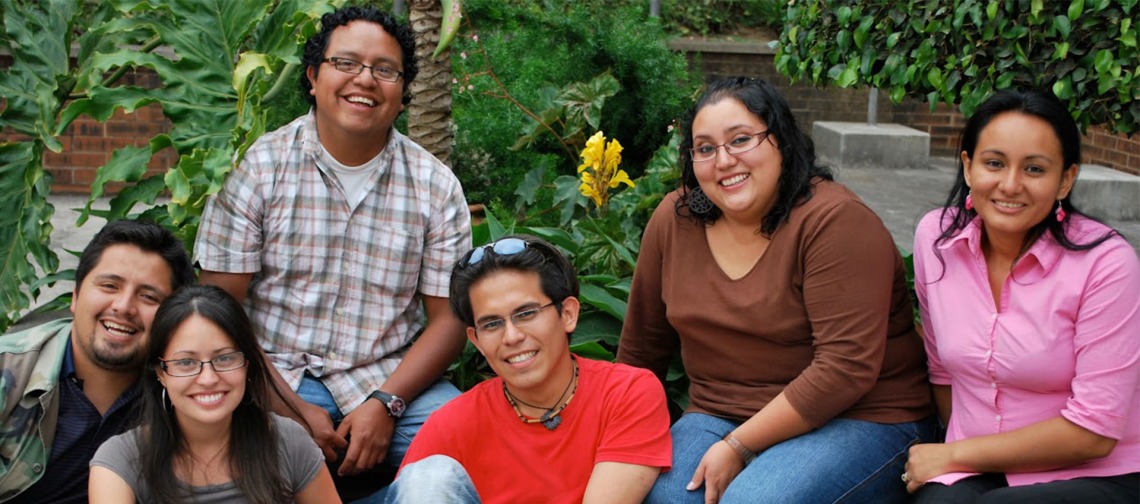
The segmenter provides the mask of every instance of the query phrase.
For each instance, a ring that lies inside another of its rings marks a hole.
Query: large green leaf
[[[4,258],[0,266],[0,301],[4,310],[0,313],[0,331],[7,327],[30,303],[29,295],[38,296],[38,289],[32,287],[31,292],[23,292],[23,286],[32,284],[38,277],[32,259],[45,272],[50,273],[58,270],[58,258],[47,245],[52,228],[50,220],[55,208],[45,199],[50,185],[50,176],[42,167],[40,148],[34,142],[0,143],[0,235],[0,257]]]

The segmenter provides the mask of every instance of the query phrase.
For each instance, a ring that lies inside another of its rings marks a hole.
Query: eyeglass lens
[[[467,262],[468,267],[479,263],[484,257],[486,249],[490,248],[496,255],[506,256],[513,255],[520,253],[528,247],[527,242],[518,238],[506,238],[493,243],[479,247],[473,250]]]

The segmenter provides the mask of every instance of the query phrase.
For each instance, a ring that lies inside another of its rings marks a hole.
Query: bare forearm
[[[811,431],[812,427],[790,404],[783,393],[779,393],[770,403],[733,431],[733,435],[746,447],[756,453],[760,452],[783,441],[796,437]]]
[[[1003,433],[966,439],[947,444],[951,449],[951,471],[994,472],[1026,472],[1046,470],[1074,465],[1109,455],[1116,444],[1116,440],[1101,436],[1079,426],[1062,417],[1057,417],[1019,429]]]
[[[409,401],[415,397],[441,377],[462,350],[466,342],[464,325],[449,311],[446,298],[425,298],[425,304],[428,314],[428,325],[405,355],[399,366],[387,379],[382,387],[386,392],[397,395]]]
[[[225,273],[202,270],[200,274],[199,281],[200,285],[213,285],[221,288],[227,292],[239,302],[243,302],[247,294],[252,278],[252,274],[242,273]]]

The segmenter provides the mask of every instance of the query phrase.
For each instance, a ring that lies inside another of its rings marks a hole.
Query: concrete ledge
[[[895,169],[928,169],[930,138],[928,133],[897,124],[882,124],[872,125],[863,123],[815,121],[812,133],[817,155],[822,161],[840,168]]]
[[[1099,165],[1086,164],[1082,166],[1073,190],[1072,201],[1077,208],[1095,217],[1111,220],[1140,221],[1140,176],[1119,171]]]
[[[756,54],[774,55],[777,51],[775,41],[769,42],[754,41],[748,42],[741,42],[699,39],[680,38],[667,41],[668,47],[675,51],[698,53]]]

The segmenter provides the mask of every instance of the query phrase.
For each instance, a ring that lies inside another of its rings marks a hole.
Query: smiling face
[[[724,147],[717,147],[715,157],[710,160],[693,163],[694,174],[701,188],[728,220],[757,227],[763,218],[774,205],[783,161],[776,144],[777,139],[770,135],[755,148],[736,155],[729,154]],[[692,127],[693,149],[722,145],[737,141],[743,136],[768,131],[767,125],[740,101],[730,96],[700,108],[693,120]]]
[[[95,367],[106,371],[135,373],[143,367],[144,349],[158,305],[171,293],[172,270],[160,254],[146,252],[134,245],[116,244],[104,249],[98,262],[74,290],[70,309],[73,314],[72,337],[75,358],[80,369]]]
[[[541,307],[553,301],[543,293],[538,273],[513,270],[501,270],[491,273],[474,283],[469,290],[476,327],[491,319],[503,319],[507,322],[500,330],[489,333],[467,328],[468,338],[488,361],[491,367],[506,383],[511,393],[527,403],[539,405],[552,405],[563,392],[572,377],[573,369],[567,336],[576,326],[579,304],[573,296],[562,300],[562,308],[560,313],[555,305],[539,310],[536,316],[519,327],[510,319],[512,315],[528,309]]]
[[[181,377],[171,376],[161,369],[156,370],[158,379],[166,389],[168,398],[173,406],[177,420],[182,427],[225,427],[226,432],[233,413],[242,400],[246,389],[247,366],[218,373],[211,364],[206,364],[199,375]],[[166,361],[182,359],[192,359],[201,361],[212,360],[220,356],[240,351],[236,345],[220,326],[195,313],[181,323],[174,332],[161,358]]]
[[[379,152],[386,145],[390,129],[397,116],[404,107],[402,103],[403,78],[391,82],[376,80],[367,68],[357,75],[339,71],[329,61],[320,64],[319,72],[312,66],[305,71],[313,86],[310,92],[315,98],[318,133],[322,144],[341,161],[349,163],[352,159],[340,159],[342,152],[361,150]],[[398,41],[378,24],[369,21],[357,20],[337,28],[331,33],[324,58],[335,57],[354,60],[369,66],[385,66],[401,72],[404,71],[402,51]]]
[[[983,228],[989,241],[1009,244],[1017,250],[1031,228],[1047,218],[1053,218],[1051,214],[1058,200],[1068,196],[1079,169],[1076,165],[1065,168],[1060,141],[1049,123],[1037,117],[1017,112],[1006,112],[996,116],[981,130],[972,159],[965,151],[961,154],[966,182],[970,189],[973,205],[983,223]]]

